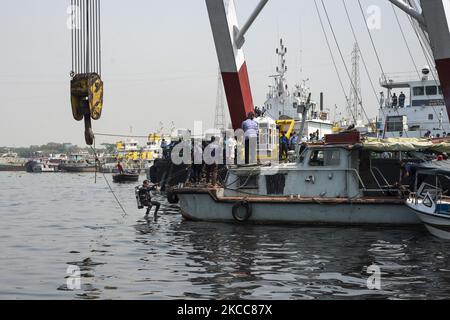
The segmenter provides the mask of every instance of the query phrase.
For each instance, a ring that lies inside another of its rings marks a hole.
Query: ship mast
[[[282,104],[283,106],[282,115],[285,115],[285,105],[286,103],[285,98],[287,94],[286,89],[287,91],[286,77],[285,77],[287,70],[286,59],[287,49],[284,45],[282,39],[280,39],[280,47],[275,50],[278,56],[279,62],[278,66],[276,67],[276,71],[277,75],[274,76],[275,80],[276,88],[275,87],[276,93],[278,98],[281,98]]]

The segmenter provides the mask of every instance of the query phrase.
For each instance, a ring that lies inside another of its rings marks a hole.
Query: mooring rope
[[[122,217],[124,217],[128,215],[124,207],[118,198],[108,180],[104,172],[100,171],[110,191],[114,197],[116,201],[123,213]],[[96,177],[97,173],[97,165],[99,162],[98,156],[95,147],[95,135],[94,137],[94,146],[88,146],[91,148],[94,153],[96,165],[95,176]],[[96,179],[95,177],[95,182],[96,184]]]

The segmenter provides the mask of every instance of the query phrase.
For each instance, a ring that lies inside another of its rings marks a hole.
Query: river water
[[[134,195],[134,185],[111,185],[127,214],[122,212],[101,175],[95,184],[94,174],[36,174],[0,172],[0,299],[414,299],[441,299],[450,297],[450,243],[435,239],[422,228],[341,228],[245,225],[195,222],[183,221],[176,206],[164,204],[158,221],[145,220],[143,210],[137,210]],[[381,289],[369,290],[367,267],[374,265],[381,269]],[[75,273],[67,273],[79,268],[81,275],[79,282]]]

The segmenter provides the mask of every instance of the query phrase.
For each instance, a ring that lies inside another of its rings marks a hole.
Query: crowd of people
[[[432,139],[436,138],[437,139],[444,138],[448,138],[450,137],[450,133],[444,132],[441,134],[443,135],[439,134],[433,135],[429,129],[425,134],[424,137],[427,138]]]

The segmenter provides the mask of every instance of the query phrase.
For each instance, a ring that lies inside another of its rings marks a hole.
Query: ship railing
[[[379,192],[383,194],[383,195],[387,192],[396,192],[400,191],[397,189],[383,188],[377,181],[377,185],[379,186],[379,189],[368,189],[362,179],[359,173],[356,169],[352,168],[347,169],[348,172],[352,172],[356,177],[359,181],[360,185],[361,183],[362,189],[360,189],[364,192]],[[380,171],[380,173],[384,179],[387,183],[386,186],[389,186],[389,184]]]
[[[352,168],[348,168],[350,169],[347,169],[347,171],[354,173],[357,178],[359,181],[359,182],[363,188],[363,190],[366,190],[367,189],[364,182],[363,181],[359,173],[356,169]]]
[[[393,73],[385,74],[381,77],[380,78],[380,85],[383,86],[388,86],[393,84],[402,83],[409,83],[415,81],[419,81],[422,79],[418,76],[417,72],[401,72],[397,73]]]
[[[379,168],[375,167],[372,167],[381,177],[383,180],[386,186],[387,186],[391,185],[389,183]]]

